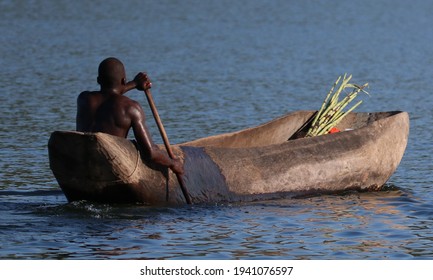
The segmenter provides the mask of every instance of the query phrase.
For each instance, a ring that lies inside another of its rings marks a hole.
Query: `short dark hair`
[[[98,71],[98,84],[106,86],[111,87],[119,85],[125,77],[125,69],[123,64],[118,58],[110,57],[105,59],[99,64]]]

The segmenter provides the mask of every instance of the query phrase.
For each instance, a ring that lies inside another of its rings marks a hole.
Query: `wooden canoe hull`
[[[403,156],[407,143],[409,131],[409,118],[407,112],[361,113],[351,113],[337,126],[342,132],[328,135],[287,141],[311,116],[315,112],[309,111],[297,111],[257,127],[247,129],[236,132],[213,136],[173,146],[174,153],[183,160],[185,172],[184,179],[193,203],[226,202],[259,200],[310,194],[336,192],[352,189],[359,190],[373,189],[381,187],[395,171]],[[124,203],[142,203],[154,205],[169,204],[186,204],[175,176],[170,171],[151,168],[142,159],[133,141],[101,133],[87,133],[59,131],[52,133],[49,142],[50,166],[59,184],[69,201],[84,200]]]

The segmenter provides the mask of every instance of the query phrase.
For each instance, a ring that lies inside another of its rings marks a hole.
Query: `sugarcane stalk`
[[[344,76],[339,76],[338,78],[329,91],[320,109],[314,118],[310,128],[307,133],[306,137],[318,136],[327,133],[331,128],[336,126],[346,115],[352,111],[362,103],[361,100],[345,112],[344,109],[357,97],[359,92],[363,92],[369,95],[364,89],[369,85],[367,83],[361,86],[350,83],[352,75],[343,74]],[[341,93],[347,89],[352,89],[352,91],[345,96],[342,100],[339,100]]]
[[[336,118],[331,122],[329,123],[321,130],[322,134],[326,134],[331,128],[336,126],[346,115],[352,111],[362,103],[362,100],[361,100],[358,102],[352,107],[347,111],[345,112],[341,111],[340,113],[342,114],[337,118]]]

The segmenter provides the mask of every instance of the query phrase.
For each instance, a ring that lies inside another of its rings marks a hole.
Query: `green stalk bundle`
[[[357,97],[358,93],[361,92],[368,94],[364,89],[368,86],[368,82],[361,86],[355,84],[349,83],[353,75],[348,76],[348,78],[346,73],[343,78],[340,76],[333,85],[326,97],[320,109],[313,120],[311,125],[305,137],[312,137],[326,134],[342,120],[346,115],[352,111],[362,103],[362,100],[356,103],[355,105],[345,112],[344,108]],[[343,91],[347,95],[341,100],[339,100],[340,95]],[[348,93],[345,92],[346,89],[352,89],[352,91]],[[335,87],[337,89],[334,94]]]

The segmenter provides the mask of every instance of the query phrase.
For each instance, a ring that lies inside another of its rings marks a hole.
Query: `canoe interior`
[[[291,137],[303,127],[302,131],[306,132],[310,126],[305,124],[311,119],[316,111],[298,111],[288,114],[256,127],[246,129],[234,132],[217,135],[199,139],[180,144],[186,146],[191,146],[204,147],[209,146],[225,148],[244,148],[259,147],[278,144],[288,141]],[[357,129],[368,125],[377,120],[385,118],[400,113],[400,111],[392,111],[390,112],[358,113],[349,113],[336,127],[341,131]]]

